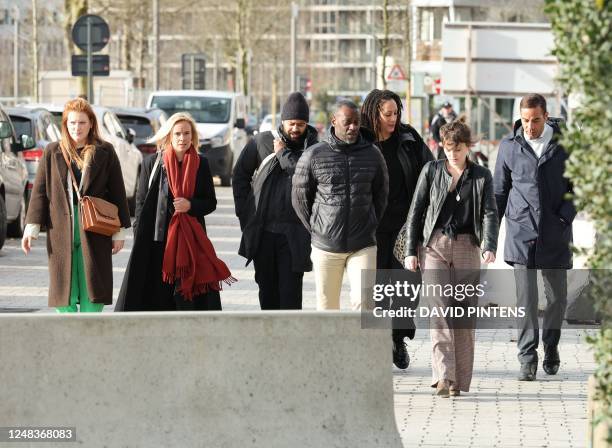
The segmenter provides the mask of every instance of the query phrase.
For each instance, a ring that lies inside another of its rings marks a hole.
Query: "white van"
[[[200,150],[208,159],[212,174],[220,177],[222,186],[229,186],[231,181],[232,169],[247,141],[247,135],[245,129],[245,122],[247,115],[246,101],[243,95],[231,92],[199,90],[175,90],[171,91],[158,91],[151,93],[146,107],[151,108],[156,107],[163,110],[170,116],[177,112],[187,112],[192,115],[196,122],[200,138]]]

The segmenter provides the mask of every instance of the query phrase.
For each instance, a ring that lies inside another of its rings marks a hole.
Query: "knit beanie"
[[[289,96],[284,104],[282,108],[281,115],[281,121],[288,120],[302,120],[308,123],[309,119],[309,107],[307,102],[303,95],[299,92],[292,92]]]

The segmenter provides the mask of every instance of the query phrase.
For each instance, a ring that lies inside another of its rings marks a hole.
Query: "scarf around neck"
[[[179,279],[178,291],[188,300],[192,300],[195,295],[203,294],[211,290],[218,291],[222,289],[222,281],[229,285],[237,280],[233,277],[224,262],[218,258],[213,246],[199,221],[193,216],[187,213],[175,212],[170,221],[163,260],[162,273],[163,282],[172,283]],[[188,149],[180,164],[173,148],[169,146],[164,150],[163,161],[167,171],[169,188],[174,198],[184,198],[191,200],[194,194],[197,174],[200,163],[200,158],[193,146]]]

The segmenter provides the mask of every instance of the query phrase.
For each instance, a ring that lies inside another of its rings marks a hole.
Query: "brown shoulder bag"
[[[90,196],[85,196],[81,197],[78,185],[70,163],[63,149],[60,149],[66,163],[71,176],[73,186],[80,204],[80,215],[83,228],[86,231],[103,235],[110,236],[116,233],[120,230],[120,221],[118,215],[118,207],[114,204],[101,198]]]

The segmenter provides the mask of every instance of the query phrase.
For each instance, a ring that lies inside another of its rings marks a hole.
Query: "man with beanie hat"
[[[291,205],[292,177],[299,158],[307,147],[317,143],[317,130],[307,124],[309,119],[309,106],[300,92],[290,94],[281,111],[281,124],[277,129],[260,133],[245,146],[235,166],[233,176],[233,191],[236,211],[243,233],[238,253],[247,259],[247,265],[253,259],[255,270],[255,279],[259,287],[259,297],[261,309],[302,309],[302,283],[304,272],[312,270],[310,258],[310,235],[302,225]]]

